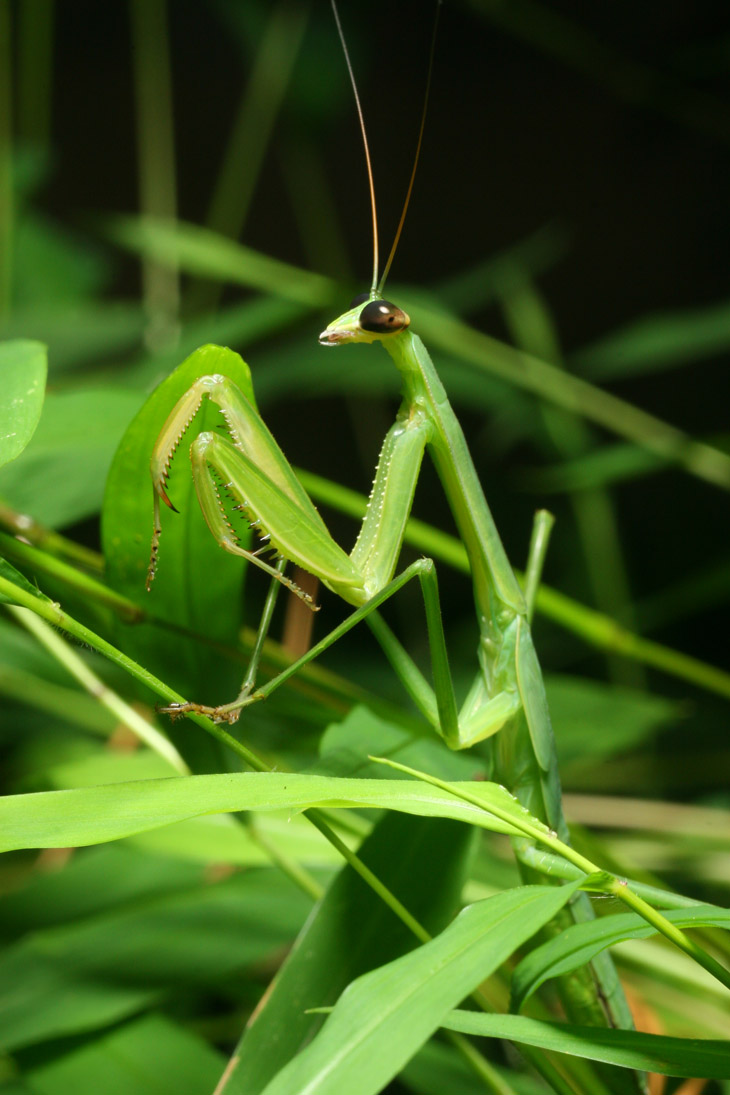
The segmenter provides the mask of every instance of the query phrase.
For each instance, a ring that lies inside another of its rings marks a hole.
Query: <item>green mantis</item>
[[[159,501],[172,505],[165,491],[171,456],[204,398],[213,401],[222,412],[228,436],[210,432],[199,434],[190,449],[196,493],[206,521],[221,547],[248,559],[307,601],[307,595],[257,553],[244,549],[220,499],[223,490],[281,558],[289,560],[316,576],[323,584],[352,605],[363,606],[388,589],[394,575],[425,449],[432,455],[471,559],[480,634],[479,672],[464,704],[458,713],[448,670],[435,575],[428,560],[410,569],[421,578],[434,660],[437,720],[433,719],[434,699],[426,683],[414,677],[415,667],[404,662],[405,654],[380,619],[371,622],[387,653],[400,665],[413,697],[452,748],[465,748],[499,731],[523,707],[534,725],[546,709],[530,633],[525,599],[507,560],[460,427],[422,341],[410,332],[407,314],[381,298],[368,296],[329,325],[319,339],[325,345],[381,341],[403,378],[404,398],[395,422],[384,441],[367,512],[353,549],[349,555],[334,541],[275,440],[243,393],[227,377],[201,376],[173,408],[155,447],[151,468],[155,494],[155,530],[148,584],[154,576],[160,531]],[[249,694],[211,712],[216,718],[232,720],[253,697]]]
[[[452,749],[464,749],[491,738],[494,773],[532,812],[565,838],[554,743],[542,677],[530,630],[531,603],[541,566],[544,540],[534,536],[528,564],[528,595],[524,595],[507,558],[461,428],[424,344],[411,330],[407,314],[381,296],[396,244],[378,284],[376,244],[372,290],[329,324],[319,337],[323,346],[340,348],[355,343],[380,343],[401,375],[402,401],[394,423],[384,439],[366,514],[350,554],[336,543],[256,409],[230,380],[220,375],[201,376],[174,406],[154,446],[151,465],[156,518],[147,588],[155,575],[161,527],[160,501],[174,509],[166,491],[171,459],[204,399],[220,408],[225,430],[201,433],[190,446],[195,490],[207,524],[221,547],[263,569],[272,578],[272,592],[283,585],[314,608],[311,600],[283,572],[287,560],[316,576],[324,586],[356,608],[348,620],[274,681],[257,690],[255,683],[256,649],[239,697],[218,707],[188,702],[168,709],[172,714],[205,713],[217,721],[234,722],[245,708],[266,695],[360,620],[366,620],[421,714]],[[396,577],[398,560],[425,450],[433,460],[469,558],[478,628],[477,672],[460,708],[454,694],[441,616],[435,567],[430,560],[419,560]],[[378,612],[380,604],[415,576],[422,589],[431,654],[432,683],[428,682]],[[574,986],[572,1010],[588,1021],[605,1023],[605,1011],[616,1004],[623,1024],[629,1022],[610,962]],[[232,518],[231,505],[264,538],[264,546],[253,552],[243,544]],[[271,616],[268,603],[258,636],[261,642]],[[261,557],[267,547],[277,554],[274,566]],[[585,896],[582,917],[592,915]],[[530,849],[517,848],[527,864]]]
[[[156,441],[150,466],[154,490],[154,530],[147,588],[154,579],[161,531],[160,501],[174,510],[166,489],[171,459],[204,399],[218,406],[225,424],[225,433],[202,432],[189,447],[198,502],[213,536],[224,550],[247,559],[270,575],[274,584],[284,585],[315,609],[310,598],[283,573],[286,560],[296,564],[357,609],[347,625],[326,638],[296,664],[303,664],[360,619],[366,619],[419,710],[452,749],[462,749],[498,734],[497,754],[504,754],[504,778],[517,793],[522,788],[527,805],[557,829],[561,824],[550,722],[541,675],[530,632],[527,602],[510,566],[461,429],[424,344],[411,330],[407,313],[382,298],[382,289],[397,247],[420,155],[433,59],[435,27],[423,113],[411,179],[399,226],[382,278],[378,284],[377,223],[371,162],[358,94],[335,4],[333,8],[360,117],[370,188],[373,225],[373,275],[371,291],[358,298],[319,335],[322,346],[339,347],[360,342],[382,344],[401,375],[403,399],[395,421],[384,440],[365,517],[349,556],[334,540],[258,412],[237,387],[223,375],[201,376],[174,406]],[[457,709],[442,624],[435,570],[431,560],[418,561],[400,576],[394,577],[425,449],[429,449],[469,557],[479,633],[478,670],[461,708]],[[432,660],[432,688],[376,610],[379,604],[415,575],[422,588]],[[238,698],[231,703],[212,707],[189,702],[172,713],[204,712],[218,721],[235,722],[243,708],[267,693],[254,690],[258,647]],[[264,540],[256,552],[244,547],[223,501],[225,495]],[[522,720],[528,729],[534,763],[515,766],[509,728]],[[527,568],[537,582],[541,560],[539,548]],[[269,547],[277,554],[276,566],[261,557]],[[259,634],[261,642],[272,612],[269,604]]]

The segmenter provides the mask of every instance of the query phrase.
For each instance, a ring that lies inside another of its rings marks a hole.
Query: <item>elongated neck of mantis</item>
[[[476,603],[483,637],[488,641],[493,625],[507,615],[526,615],[525,599],[508,560],[487,503],[461,428],[431,359],[419,337],[407,330],[382,341],[402,376],[404,385],[404,409],[412,413],[421,408],[431,423],[430,450],[470,561]]]

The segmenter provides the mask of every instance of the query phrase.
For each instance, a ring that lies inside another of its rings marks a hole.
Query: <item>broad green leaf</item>
[[[46,349],[41,343],[23,340],[0,342],[0,466],[14,460],[24,449],[33,435],[40,417],[44,399],[47,364]],[[0,493],[4,493],[4,488],[0,479]]]
[[[152,1014],[131,1022],[81,1046],[74,1045],[70,1050],[31,1070],[27,1076],[34,1095],[80,1095],[97,1091],[109,1095],[168,1095],[172,1092],[188,1095],[209,1095],[221,1070],[222,1058],[218,1052],[187,1028],[175,1024],[167,1017]]]
[[[32,932],[9,947],[0,958],[0,982],[3,986],[0,1011],[3,1046],[6,1050],[105,1026],[182,989],[214,988],[220,981],[239,973],[252,962],[263,960],[291,942],[311,909],[311,900],[279,871],[252,869],[215,883],[153,897],[132,898],[124,904],[58,926]]]
[[[416,945],[413,935],[350,866],[344,866],[307,922],[294,947],[265,996],[265,1004],[257,1010],[234,1053],[237,1064],[226,1087],[227,1095],[258,1095],[277,1072],[313,1037],[324,1021],[321,1015],[305,1013],[308,1006],[333,1005],[349,982],[361,974],[390,961]],[[472,834],[468,828],[438,819],[420,819],[388,813],[358,850],[359,857],[432,934],[443,929],[457,907],[469,860]],[[438,886],[433,884],[433,863],[439,863]]]
[[[546,827],[531,816],[502,786],[486,782],[455,784],[483,801],[484,810],[439,789],[414,780],[370,779],[363,780],[272,772],[268,773],[237,773],[148,780],[97,787],[7,796],[0,799],[0,851],[36,847],[73,847],[112,840],[202,814],[248,810],[367,807],[396,810],[414,815],[453,818],[497,832],[513,834],[518,830],[487,812],[491,803],[516,819],[546,831]]]
[[[576,883],[562,888],[529,886],[502,893],[467,908],[440,935],[413,952],[357,979],[346,989],[317,1038],[265,1087],[265,1095],[290,1095],[294,1092],[310,1095],[376,1095],[438,1027],[451,1008],[473,990],[556,913],[576,890]]]
[[[0,493],[17,511],[30,513],[45,526],[59,528],[97,513],[100,509],[106,476],[116,446],[129,420],[140,405],[141,395],[117,388],[107,390],[52,393],[47,397],[40,422],[32,443],[18,461],[0,471]]]
[[[657,930],[633,912],[605,917],[588,922],[573,925],[531,952],[520,963],[513,974],[511,1010],[518,1011],[545,980],[565,974],[584,965],[605,949],[625,940],[647,938]],[[710,905],[700,905],[685,909],[664,910],[663,915],[679,928],[712,926],[730,929],[730,911]]]
[[[681,1038],[616,1029],[603,1029],[548,1022],[515,1015],[484,1014],[455,1010],[443,1024],[445,1028],[467,1034],[503,1039],[552,1051],[565,1053],[615,1065],[677,1077],[725,1079],[730,1078],[730,1041]]]
[[[197,503],[186,448],[199,430],[215,428],[222,420],[219,411],[206,400],[180,445],[170,473],[169,494],[179,513],[164,508],[157,572],[149,594],[145,590],[153,525],[153,497],[150,462],[155,442],[173,406],[199,376],[218,372],[233,380],[250,400],[253,396],[248,368],[239,355],[226,348],[208,345],[193,353],[154,391],[128,427],[114,457],[106,485],[102,517],[102,538],[109,584],[153,614],[220,643],[235,644],[242,621],[241,587],[245,570],[244,561],[222,550],[211,535]],[[242,676],[242,666],[228,662],[210,647],[178,634],[161,642],[159,630],[148,625],[118,625],[118,642],[126,651],[183,694],[201,702],[221,703],[234,697]],[[182,748],[192,768],[219,769],[223,766],[213,747],[199,732],[181,724],[171,732],[177,743],[188,741],[193,754]]]

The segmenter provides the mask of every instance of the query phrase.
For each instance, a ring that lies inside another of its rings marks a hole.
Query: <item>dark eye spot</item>
[[[395,305],[385,300],[373,300],[362,309],[359,318],[359,324],[363,330],[379,334],[395,333],[409,327],[410,319],[404,311]]]

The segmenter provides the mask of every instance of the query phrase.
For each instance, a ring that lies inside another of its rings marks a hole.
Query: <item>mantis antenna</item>
[[[364,147],[369,185],[373,232],[373,272],[371,286],[371,297],[381,295],[398,247],[413,189],[422,146],[433,72],[438,21],[442,0],[437,0],[431,39],[426,85],[414,160],[405,199],[393,242],[382,276],[378,281],[379,256],[377,214],[373,172],[369,147],[361,104],[347,45],[335,0],[330,0],[354,95]]]
[[[370,195],[373,235],[373,270],[371,286],[371,292],[374,296],[378,289],[378,278],[379,256],[377,214],[373,173],[368,141],[360,99],[347,45],[335,0],[330,0],[353,91],[358,115],[363,142],[367,168]]]

